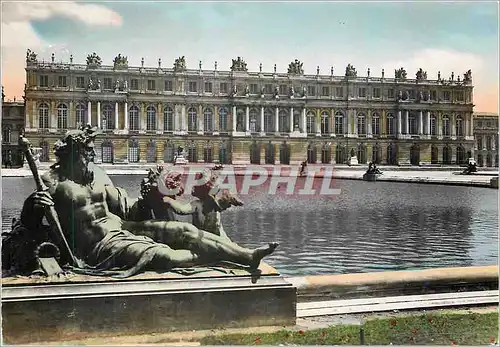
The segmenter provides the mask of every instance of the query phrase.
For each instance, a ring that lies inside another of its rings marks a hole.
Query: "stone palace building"
[[[18,144],[19,135],[24,130],[25,110],[24,100],[5,100],[4,90],[2,86],[2,111],[1,115],[2,135],[2,139],[1,143],[2,149],[2,167],[21,167],[23,164],[23,156],[22,151]]]
[[[305,75],[301,61],[291,61],[287,72],[265,71],[250,72],[242,58],[233,59],[229,71],[219,69],[216,61],[211,69],[201,67],[188,69],[184,57],[177,58],[172,66],[164,66],[159,58],[156,67],[145,67],[143,58],[139,67],[129,67],[127,57],[118,54],[111,65],[104,65],[96,53],[89,55],[85,64],[74,64],[72,55],[68,63],[57,63],[53,54],[50,62],[40,61],[35,53],[28,50],[26,58],[26,135],[34,145],[42,148],[42,161],[54,161],[52,149],[55,142],[67,130],[86,123],[100,127],[104,133],[96,142],[97,161],[105,163],[151,163],[172,162],[178,145],[183,147],[190,162],[214,162],[240,164],[295,164],[305,160],[311,163],[346,163],[355,155],[361,164],[373,161],[382,164],[398,165],[461,164],[474,155],[474,138],[472,132],[472,76],[470,70],[463,75],[429,80],[426,72],[421,69],[410,79],[403,67],[395,71],[393,77],[386,76],[384,70],[379,77],[372,77],[369,70],[362,78],[350,63],[339,77],[332,70],[325,74]]]
[[[474,113],[474,134],[476,142],[475,151],[475,159],[477,162],[478,166],[497,167],[499,166],[498,154],[499,140],[499,116],[495,113],[483,113]]]

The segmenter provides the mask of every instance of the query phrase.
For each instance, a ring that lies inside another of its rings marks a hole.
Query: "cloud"
[[[409,78],[415,78],[416,71],[420,68],[428,72],[428,78],[432,79],[436,78],[439,70],[441,73],[441,78],[448,79],[453,71],[456,78],[463,75],[467,70],[471,69],[474,76],[482,73],[484,65],[483,60],[478,56],[470,53],[443,49],[429,48],[417,52],[401,59],[388,62],[383,64],[387,77],[393,77],[393,71],[401,67],[405,68]]]
[[[1,8],[2,13],[1,32],[2,66],[2,84],[5,84],[5,91],[8,97],[19,96],[23,89],[24,79],[24,65],[26,50],[29,48],[37,52],[56,49],[60,54],[66,51],[65,47],[46,41],[37,34],[32,25],[31,21],[44,21],[56,17],[63,17],[80,22],[90,27],[101,26],[122,26],[122,18],[118,13],[102,5],[78,3],[74,1],[31,2],[23,1],[2,3]]]

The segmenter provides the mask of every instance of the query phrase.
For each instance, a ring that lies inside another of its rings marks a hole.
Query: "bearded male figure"
[[[47,192],[35,192],[25,202],[21,215],[21,223],[31,230],[36,230],[41,223],[44,206],[54,206],[59,218],[62,229],[75,257],[82,260],[85,264],[74,269],[78,273],[127,277],[146,270],[164,272],[174,269],[225,261],[236,263],[256,269],[263,257],[273,253],[278,244],[272,243],[254,250],[244,248],[225,238],[203,231],[188,223],[173,221],[143,220],[140,212],[151,208],[144,199],[130,199],[123,189],[115,187],[107,174],[93,163],[94,155],[94,139],[97,134],[97,130],[88,126],[79,130],[72,130],[67,133],[62,141],[56,143],[54,152],[58,160],[42,178],[49,189]]]

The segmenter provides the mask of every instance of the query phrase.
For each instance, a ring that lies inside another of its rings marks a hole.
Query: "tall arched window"
[[[314,112],[310,111],[307,113],[306,120],[306,130],[308,134],[312,134],[316,133],[316,116]]]
[[[43,140],[40,143],[41,152],[40,159],[39,157],[40,162],[48,162],[49,160],[49,145],[47,141]]]
[[[274,117],[273,113],[271,109],[265,109],[264,114],[264,131],[267,133],[274,132]]]
[[[102,115],[102,129],[107,130],[112,130],[115,128],[114,119],[114,111],[112,106],[108,104],[107,104],[103,106]]]
[[[228,164],[229,162],[226,143],[224,141],[220,143],[219,148],[219,163],[222,164]]]
[[[256,132],[260,132],[260,119],[258,110],[254,108],[251,108],[249,112],[250,119],[249,122],[250,132],[254,133]]]
[[[211,143],[209,142],[211,141],[207,141],[204,146],[204,154],[203,152],[204,161],[205,163],[209,163],[213,162],[213,148]]]
[[[289,115],[285,109],[279,109],[279,131],[280,133],[284,133],[289,132]]]
[[[169,140],[168,139],[164,146],[163,157],[163,161],[166,163],[172,163],[174,162],[175,150],[174,144]]]
[[[151,131],[155,131],[157,127],[156,116],[156,108],[153,106],[151,105],[147,107],[146,112],[146,130]]]
[[[228,126],[227,128],[228,122],[228,112],[226,108],[225,107],[221,107],[219,110],[219,131],[226,132],[228,131]]]
[[[451,152],[451,148],[449,145],[445,145],[443,148],[443,164],[451,164],[451,158],[452,154]]]
[[[392,113],[388,113],[386,123],[387,121],[386,127],[386,131],[388,135],[395,135],[395,124],[394,117]]]
[[[151,140],[147,143],[146,154],[146,161],[149,163],[155,163],[157,159],[156,142],[157,141]]]
[[[128,145],[128,155],[127,155],[129,163],[135,163],[139,162],[139,144],[137,140],[135,139],[130,139]]]
[[[44,103],[43,103],[41,104],[40,104],[38,109],[39,111],[39,128],[42,129],[48,129],[49,127],[49,108],[48,104]]]
[[[361,113],[359,113],[357,117],[357,134],[360,135],[366,135],[366,119],[365,114]]]
[[[102,163],[113,163],[113,145],[111,141],[109,140],[104,140],[101,146],[101,157]]]
[[[467,163],[466,152],[463,146],[459,145],[456,150],[456,162],[458,165],[462,165]]]
[[[463,126],[463,121],[461,116],[457,116],[455,123],[455,130],[456,136],[462,136],[464,135]]]
[[[134,131],[138,131],[139,129],[139,110],[137,106],[134,105],[130,107],[129,112],[129,129]]]
[[[443,136],[450,136],[450,120],[449,116],[445,115],[442,119],[443,122],[442,127]]]
[[[344,115],[342,112],[338,111],[335,114],[335,128],[334,130],[336,135],[343,135],[344,133]]]
[[[204,109],[204,131],[207,132],[211,132],[214,130],[213,121],[213,112],[212,108],[208,108],[210,107]]]
[[[12,130],[10,126],[4,126],[2,130],[2,143],[9,143],[11,142],[11,138]]]
[[[482,150],[483,148],[483,141],[481,136],[477,136],[476,140],[477,142],[477,148],[478,150]]]
[[[197,112],[195,108],[193,107],[192,107],[188,109],[188,131],[191,132],[196,132],[198,127],[198,123]]]
[[[437,123],[436,116],[433,114],[431,114],[430,117],[430,135],[432,136],[436,136],[437,134]]]
[[[86,108],[84,105],[80,104],[79,103],[76,107],[75,120],[75,126],[78,127],[86,124]]]
[[[380,118],[379,114],[375,112],[375,113],[372,114],[372,121],[371,119],[372,125],[372,134],[375,135],[380,135]]]
[[[409,134],[412,135],[417,135],[418,133],[418,126],[417,117],[412,113],[411,112],[408,118],[409,126]]]
[[[195,163],[198,162],[197,155],[197,149],[196,144],[193,140],[188,146],[188,161],[191,162]]]
[[[321,114],[321,133],[322,135],[326,135],[330,134],[330,118],[328,112],[324,111]]]
[[[367,158],[367,154],[366,145],[364,144],[358,144],[357,149],[357,158],[359,163],[362,164],[366,164]]]
[[[174,131],[174,113],[171,107],[167,106],[164,109],[164,127],[163,125],[164,131]]]
[[[57,108],[57,128],[63,130],[63,129],[67,129],[68,109],[67,105],[63,104],[59,104]]]

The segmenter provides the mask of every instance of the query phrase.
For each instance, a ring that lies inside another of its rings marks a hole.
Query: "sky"
[[[275,63],[279,71],[286,72],[289,63],[297,58],[303,62],[305,73],[315,74],[318,65],[322,74],[329,74],[333,65],[335,75],[344,75],[346,64],[351,63],[362,76],[370,68],[372,76],[380,76],[383,68],[387,77],[393,77],[395,68],[404,67],[412,79],[419,67],[428,72],[428,78],[437,78],[438,70],[445,79],[454,72],[456,77],[471,69],[473,77],[475,112],[498,112],[499,84],[499,6],[497,2],[429,2],[425,1],[403,2],[218,2],[144,2],[64,1],[42,2],[2,1],[1,38],[2,60],[2,82],[7,99],[22,97],[25,80],[25,63],[26,49],[31,48],[42,59],[49,60],[53,52],[57,61],[68,61],[71,53],[75,63],[85,63],[87,54],[95,52],[102,58],[104,64],[111,64],[114,57],[119,53],[128,57],[129,65],[140,65],[141,58],[145,58],[145,65],[155,67],[161,57],[163,66],[171,67],[175,58],[185,55],[188,68],[197,68],[201,59],[204,69],[212,69],[216,60],[220,70],[229,70],[231,59],[241,56],[247,63],[249,70],[258,71],[260,62],[264,71],[272,72]]]

